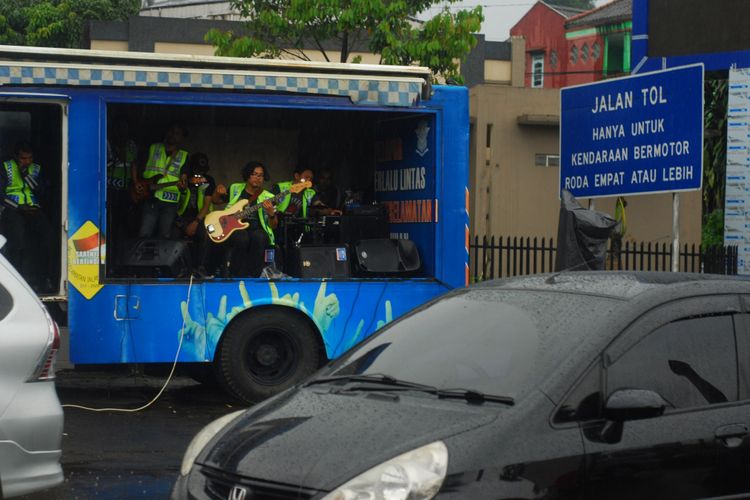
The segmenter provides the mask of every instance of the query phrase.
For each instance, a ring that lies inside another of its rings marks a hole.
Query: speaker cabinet
[[[350,267],[348,246],[344,245],[302,245],[297,250],[297,265],[296,274],[302,278],[326,278],[342,279],[350,277]]]
[[[374,239],[366,239],[356,243],[355,250],[358,272],[366,276],[380,275],[389,276],[414,275],[421,268],[421,261],[418,250],[414,242],[410,240]]]
[[[140,277],[178,277],[187,273],[190,261],[190,255],[187,242],[175,240],[143,239],[141,240],[132,240],[126,245],[120,260],[119,274],[132,275]]]

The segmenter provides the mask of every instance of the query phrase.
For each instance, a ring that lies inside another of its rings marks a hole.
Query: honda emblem
[[[227,500],[246,500],[247,496],[247,489],[241,486],[234,486],[231,490]]]

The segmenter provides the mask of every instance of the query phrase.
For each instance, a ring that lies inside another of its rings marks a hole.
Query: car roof
[[[713,288],[717,292],[750,293],[750,280],[744,277],[697,273],[667,272],[594,271],[569,272],[551,273],[487,281],[473,286],[478,289],[482,288],[512,290],[527,290],[576,293],[626,300],[633,299],[642,295],[648,295],[688,288],[692,285],[699,283],[703,293],[710,293]]]

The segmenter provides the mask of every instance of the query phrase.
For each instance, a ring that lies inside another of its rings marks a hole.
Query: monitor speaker
[[[302,245],[297,250],[297,276],[304,278],[328,278],[341,279],[348,278],[350,275],[349,253],[347,245]]]
[[[416,273],[421,268],[421,261],[417,247],[413,241],[400,239],[368,239],[357,242],[355,246],[356,259],[359,272],[364,275],[407,275]]]
[[[125,246],[125,250],[121,257],[120,273],[142,277],[178,277],[184,275],[189,270],[190,256],[187,242],[176,240],[143,239],[131,241]]]

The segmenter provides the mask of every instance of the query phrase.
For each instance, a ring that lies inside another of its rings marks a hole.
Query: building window
[[[630,72],[630,41],[627,33],[615,33],[607,36],[605,46],[604,72],[605,76],[616,76]]]
[[[556,68],[558,64],[558,54],[556,50],[552,50],[550,53],[549,63],[552,68]]]
[[[594,61],[598,59],[601,55],[601,47],[598,41],[592,44],[591,56]]]
[[[588,61],[589,55],[589,45],[585,43],[584,43],[581,50],[581,59],[582,63],[586,63]]]
[[[559,155],[556,154],[538,153],[535,156],[535,166],[540,167],[559,167]]]
[[[544,85],[544,53],[537,53],[532,55],[532,77],[531,88],[542,88]]]
[[[571,64],[576,64],[578,61],[578,47],[574,45],[573,45],[570,50],[570,60]]]

